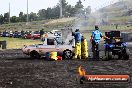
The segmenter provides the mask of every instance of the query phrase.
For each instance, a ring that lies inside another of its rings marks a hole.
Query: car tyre
[[[129,49],[126,49],[124,55],[123,53],[123,58],[122,56],[123,60],[129,60],[129,52],[130,54]]]
[[[34,51],[30,52],[30,55],[31,59],[40,59],[40,56],[38,52],[37,51]]]
[[[72,59],[73,58],[73,54],[71,50],[67,49],[63,51],[63,57],[62,55],[63,59]]]
[[[110,51],[106,51],[106,54],[104,58],[102,58],[103,61],[107,61],[112,59],[112,52]]]

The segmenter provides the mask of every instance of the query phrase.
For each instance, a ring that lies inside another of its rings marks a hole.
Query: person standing
[[[41,30],[40,31],[40,36],[42,39],[42,35],[44,34],[44,29],[43,29]]]
[[[80,29],[76,29],[74,36],[75,38],[75,59],[78,59],[76,58],[81,59],[81,43],[82,35],[79,30]]]
[[[92,52],[93,52],[93,58],[98,60],[99,59],[99,43],[100,43],[101,38],[107,38],[106,37],[102,35],[102,33],[99,31],[99,27],[97,25],[95,25],[95,30],[92,33],[90,41],[92,43]],[[97,49],[95,50],[95,48]],[[98,51],[96,52],[96,51]],[[96,54],[95,54],[96,53]]]

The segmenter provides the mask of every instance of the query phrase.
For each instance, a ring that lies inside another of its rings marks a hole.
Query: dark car
[[[9,35],[9,32],[5,31],[2,33],[2,37],[9,37],[10,33]]]
[[[17,31],[15,31],[13,35],[14,38],[21,38],[21,33]]]

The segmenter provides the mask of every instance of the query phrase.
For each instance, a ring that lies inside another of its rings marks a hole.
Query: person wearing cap
[[[99,28],[96,24],[95,29],[92,33],[90,41],[93,42],[98,42],[98,44],[103,36],[101,32],[100,33]]]
[[[74,34],[75,40],[75,59],[78,59],[76,58],[81,59],[81,45],[82,35],[79,30],[80,29],[76,29],[76,30]]]
[[[96,25],[95,24],[95,29],[92,33],[90,41],[92,44],[92,51],[94,54],[94,48],[97,43],[97,48],[99,48],[99,45],[101,38],[106,38],[106,37],[102,35],[103,34],[99,31],[99,27]],[[98,58],[100,57],[96,58],[96,59],[100,59]],[[94,56],[93,57],[94,59]]]

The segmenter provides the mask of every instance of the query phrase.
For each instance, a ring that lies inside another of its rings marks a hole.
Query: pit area
[[[20,49],[15,49],[17,50],[0,50],[0,88],[131,88],[132,86],[132,80],[130,83],[126,83],[108,84],[103,83],[99,84],[88,84],[90,83],[80,84],[79,80],[80,78],[78,71],[78,67],[81,65],[82,67],[86,69],[86,73],[89,74],[129,74],[132,78],[132,54],[130,56],[130,60],[119,60],[101,61],[81,60],[72,60],[52,61],[48,61],[41,59],[40,60],[36,59],[30,59],[28,56],[24,55]],[[132,49],[131,45],[129,45],[130,47],[129,46],[130,53],[132,53]]]

